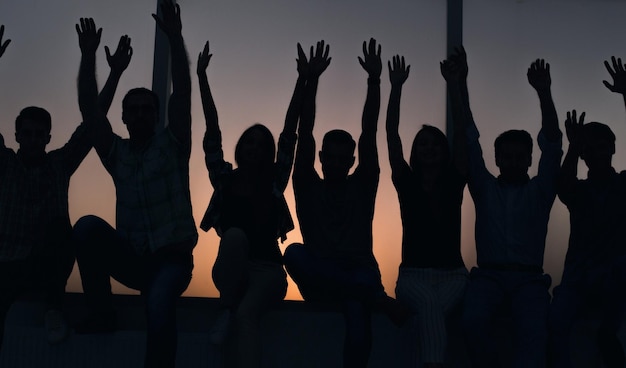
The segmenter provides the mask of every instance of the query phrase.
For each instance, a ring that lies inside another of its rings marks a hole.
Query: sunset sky
[[[446,55],[446,0],[179,0],[183,19],[183,33],[190,58],[192,74],[193,151],[190,163],[191,191],[195,220],[199,223],[212,192],[204,164],[201,144],[204,124],[195,71],[196,58],[206,40],[210,40],[212,58],[208,73],[219,115],[226,159],[233,162],[234,144],[243,130],[257,121],[268,126],[277,138],[296,79],[296,42],[306,47],[323,38],[330,45],[331,65],[321,78],[318,94],[315,136],[319,143],[325,131],[340,127],[358,137],[367,76],[358,63],[362,42],[374,36],[381,44],[384,63],[395,54],[404,55],[412,70],[403,92],[400,130],[407,158],[411,141],[422,123],[445,128],[445,84],[437,65]],[[472,0],[465,3],[464,40],[470,69],[469,84],[471,102],[488,166],[494,171],[493,139],[504,130],[521,127],[536,137],[540,124],[539,101],[526,79],[526,69],[535,58],[545,58],[551,65],[554,97],[562,128],[566,111],[574,108],[587,113],[588,120],[608,123],[618,136],[614,166],[619,170],[626,168],[626,115],[621,97],[606,90],[601,81],[609,77],[602,63],[613,55],[626,57],[626,0]],[[14,138],[14,119],[23,107],[33,105],[44,107],[53,115],[51,149],[62,147],[80,121],[76,91],[76,79],[80,55],[74,26],[80,17],[91,17],[104,29],[98,61],[99,85],[103,84],[108,72],[103,46],[115,47],[121,34],[131,36],[134,54],[108,115],[116,133],[127,138],[127,132],[121,121],[121,97],[132,87],[151,85],[155,23],[150,15],[156,10],[156,0],[58,0],[0,1],[0,24],[5,24],[5,37],[13,40],[0,64],[0,131],[9,147],[17,148]],[[398,200],[391,181],[385,138],[384,120],[390,87],[386,67],[383,73],[381,110],[378,136],[381,170],[374,224],[374,249],[388,294],[393,295],[400,257],[401,230]],[[73,222],[85,214],[95,214],[114,224],[115,192],[111,179],[92,151],[75,174],[70,187],[70,215]],[[196,250],[194,275],[186,296],[218,296],[210,276],[219,240],[214,231],[202,232]],[[546,247],[545,270],[552,275],[555,285],[559,281],[569,233],[568,212],[557,199],[553,210]],[[463,255],[468,268],[475,265],[473,204],[466,191],[463,208]],[[69,291],[81,291],[77,268],[69,282]],[[280,248],[302,239],[297,227]],[[295,207],[291,184],[285,193],[295,220]],[[298,289],[290,282],[287,299],[301,299]],[[531,173],[535,173],[539,155],[536,149]],[[131,292],[118,285],[115,292]]]

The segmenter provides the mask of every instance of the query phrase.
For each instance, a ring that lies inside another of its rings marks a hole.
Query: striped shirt
[[[116,188],[117,201],[116,206],[116,217],[117,229],[132,245],[138,255],[147,255],[169,245],[181,246],[191,249],[196,245],[198,235],[192,213],[189,185],[189,165],[190,149],[176,139],[168,127],[154,135],[148,144],[141,150],[133,150],[130,146],[130,140],[115,136],[111,149],[107,157],[102,160],[104,166],[112,177]]]
[[[81,124],[63,147],[46,154],[43,162],[39,165],[26,167],[20,159],[20,154],[6,147],[0,135],[0,177],[2,181],[0,188],[0,262],[13,261],[41,254],[46,243],[48,225],[66,223],[69,228],[68,193],[70,178],[93,146],[85,124]]]

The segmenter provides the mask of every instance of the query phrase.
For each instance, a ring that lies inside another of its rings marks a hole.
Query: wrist
[[[368,85],[371,85],[380,84],[381,81],[379,76],[369,76],[367,80]]]

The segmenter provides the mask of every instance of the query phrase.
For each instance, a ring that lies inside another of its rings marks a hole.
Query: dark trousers
[[[576,281],[569,277],[564,278],[559,286],[555,287],[549,317],[549,352],[551,367],[558,368],[565,368],[572,367],[570,345],[572,325],[586,312],[599,308],[601,315],[601,329],[607,332],[615,334],[620,328],[626,303],[626,257],[622,256],[614,260],[611,265],[605,265],[590,270],[584,275],[574,275]]]
[[[147,323],[147,337],[145,367],[174,367],[177,343],[176,318],[176,302],[190,283],[193,266],[192,253],[169,253],[147,256],[138,256],[126,239],[122,238],[118,232],[103,220],[95,216],[87,216],[79,219],[74,228],[74,237],[77,248],[76,255],[88,308],[94,313],[105,313],[113,311],[110,277],[130,288],[140,291],[145,300]]]
[[[532,367],[537,368],[546,367],[547,334],[547,321],[550,296],[548,291],[551,281],[550,276],[539,272],[509,271],[474,268],[470,274],[470,281],[465,295],[462,319],[468,350],[473,367],[480,368],[502,367],[499,361],[498,343],[494,330],[496,324],[503,312],[511,317],[513,324],[513,367],[518,368]]]
[[[372,344],[371,315],[372,304],[378,299],[386,296],[381,281],[380,273],[374,269],[346,261],[323,259],[302,244],[292,244],[285,250],[284,257],[285,266],[288,272],[297,285],[305,301],[320,302],[337,302],[341,304],[345,321],[346,331],[344,346],[344,357],[343,368],[360,368],[367,367]]]
[[[67,280],[71,274],[75,259],[73,246],[71,242],[71,227],[68,221],[60,221],[48,224],[42,231],[46,235],[45,244],[40,245],[34,255],[25,259],[0,263],[0,349],[3,340],[6,316],[11,305],[23,293],[34,290],[41,290],[45,293],[46,309],[61,309],[63,302]]]

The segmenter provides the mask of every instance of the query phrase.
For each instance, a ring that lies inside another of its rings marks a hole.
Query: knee
[[[79,240],[88,239],[91,235],[103,228],[109,225],[102,219],[96,216],[92,215],[88,215],[80,218],[75,224],[73,228],[73,238]]]
[[[297,265],[302,263],[307,257],[307,250],[305,249],[303,244],[299,243],[293,243],[288,246],[284,251],[283,260],[286,267]]]

